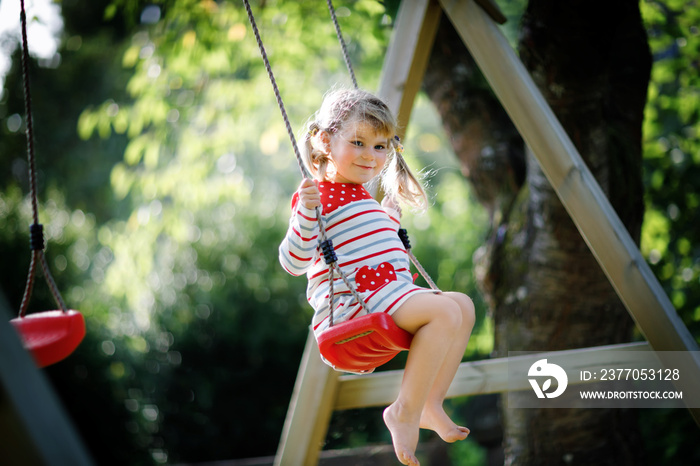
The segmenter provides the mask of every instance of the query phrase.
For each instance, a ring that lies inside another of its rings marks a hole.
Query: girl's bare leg
[[[475,320],[474,307],[470,297],[461,293],[445,293],[443,294],[457,303],[462,314],[462,324],[450,347],[429,394],[421,416],[420,427],[434,431],[446,442],[453,442],[465,439],[470,432],[468,428],[456,425],[445,412],[443,408],[443,403],[450,385],[454,378],[465,351]]]
[[[384,411],[384,420],[392,436],[392,440],[397,457],[402,464],[414,466],[419,464],[415,454],[418,441],[421,418],[426,403],[444,364],[448,354],[453,352],[452,346],[444,343],[458,337],[458,332],[463,327],[461,307],[452,299],[444,295],[420,294],[412,297],[392,315],[398,326],[414,334],[408,357],[400,390],[397,400]]]

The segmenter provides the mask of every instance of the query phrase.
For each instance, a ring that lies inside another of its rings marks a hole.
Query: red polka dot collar
[[[369,192],[361,184],[339,183],[324,181],[318,184],[319,189],[321,196],[321,200],[324,214],[329,214],[340,207],[355,201],[372,198]]]

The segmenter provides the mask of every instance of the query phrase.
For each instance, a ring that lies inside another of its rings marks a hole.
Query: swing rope
[[[355,89],[359,89],[358,83],[356,79],[345,41],[342,34],[337,18],[336,13],[331,0],[327,0],[327,3],[333,23],[335,27],[337,37],[341,46],[345,62]]]
[[[319,226],[320,247],[324,254],[324,260],[329,267],[329,326],[333,326],[333,275],[335,270],[351,292],[353,296],[364,309],[369,313],[369,308],[361,296],[351,284],[349,280],[337,263],[337,258],[333,249],[332,241],[327,238],[325,227],[322,216],[321,207],[317,206],[315,209],[317,222]],[[253,14],[248,0],[243,0],[250,23],[256,38],[257,43],[266,69],[273,88],[278,105],[282,114],[289,137],[292,144],[299,168],[303,177],[310,179],[312,178],[304,164],[286,111],[268,58]]]
[[[26,120],[27,153],[29,166],[29,180],[33,219],[33,223],[30,227],[30,248],[32,253],[28,277],[19,312],[19,317],[25,317],[33,287],[37,262],[40,262],[45,278],[53,296],[61,310],[66,313],[67,309],[49,269],[44,252],[43,226],[39,223],[38,214],[37,188],[34,145],[32,107],[29,80],[29,61],[25,5],[23,0],[21,0],[21,9],[20,13],[22,37],[22,67]]]
[[[327,3],[332,20],[335,27],[337,37],[339,41],[345,62],[355,89],[359,89],[358,85],[348,51],[339,25],[334,7],[331,0],[327,0]],[[399,230],[399,236],[406,250],[411,261],[432,290],[439,290],[435,283],[413,253],[411,247],[407,232],[407,230],[403,228]]]

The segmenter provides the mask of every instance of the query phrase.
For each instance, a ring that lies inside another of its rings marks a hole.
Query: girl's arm
[[[279,248],[279,261],[285,270],[295,276],[302,275],[315,263],[314,259],[317,255],[317,246],[319,230],[316,218],[315,206],[320,204],[320,196],[314,181],[304,180],[292,201],[293,212],[287,233]]]

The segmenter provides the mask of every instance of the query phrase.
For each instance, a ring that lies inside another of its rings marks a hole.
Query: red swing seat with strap
[[[377,367],[386,363],[402,351],[409,349],[413,335],[397,326],[389,314],[383,313],[371,313],[364,316],[336,324],[321,333],[317,339],[321,355],[337,370],[357,373],[370,372]]]
[[[364,302],[358,297],[362,305],[370,312],[366,315],[336,324],[331,321],[329,327],[320,334],[317,338],[320,353],[336,370],[349,372],[362,373],[372,372],[375,368],[386,363],[402,351],[409,350],[413,337],[411,333],[398,327],[391,316],[385,313],[371,313]],[[329,280],[332,281],[333,265],[338,261],[331,240],[324,240],[319,245],[324,259],[329,266]],[[417,261],[411,252],[411,247],[406,230],[402,228],[398,231],[399,237],[404,245],[411,260],[417,265],[433,289],[437,289],[434,283]]]
[[[65,358],[75,350],[85,336],[85,322],[82,314],[74,310],[68,310],[53,279],[44,254],[43,226],[39,224],[35,159],[33,140],[33,121],[28,73],[27,22],[24,2],[21,2],[20,16],[21,22],[23,79],[27,129],[27,147],[30,194],[32,201],[32,210],[34,222],[30,226],[30,248],[32,252],[28,277],[18,317],[10,320],[11,324],[19,335],[25,348],[30,351],[37,365],[42,368],[55,363]],[[60,310],[47,311],[26,315],[26,311],[33,289],[35,270],[40,263],[46,280]]]
[[[65,358],[73,352],[79,345],[86,333],[83,315],[79,311],[69,310],[64,313],[61,309],[30,314],[24,317],[13,318],[10,322],[18,333],[26,349],[30,351],[38,367],[42,368],[55,363]]]

